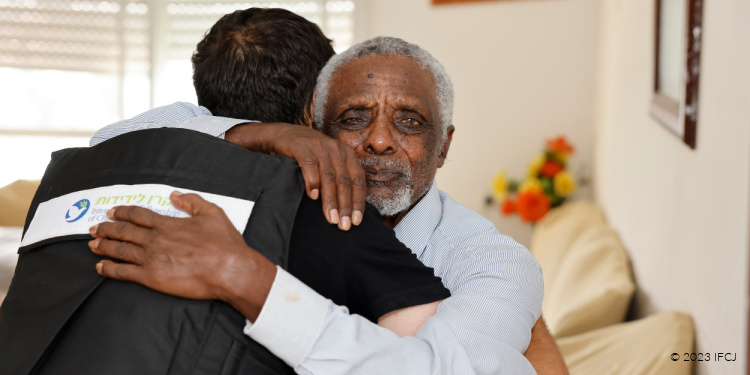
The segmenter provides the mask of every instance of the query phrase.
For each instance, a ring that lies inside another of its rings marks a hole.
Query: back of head
[[[256,120],[266,122],[303,123],[307,108],[311,102],[317,76],[324,65],[335,53],[330,41],[315,24],[294,13],[281,9],[250,8],[225,15],[209,31],[199,44],[192,58],[194,72],[193,79],[199,105],[206,107],[217,116]]]

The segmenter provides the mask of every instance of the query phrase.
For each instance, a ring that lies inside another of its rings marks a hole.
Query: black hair
[[[250,8],[225,15],[208,31],[192,56],[194,73],[193,78],[199,105],[206,107],[216,116],[272,122],[303,123],[307,109],[311,102],[318,74],[325,64],[335,53],[331,45],[331,40],[325,36],[317,25],[294,13],[281,9]]]

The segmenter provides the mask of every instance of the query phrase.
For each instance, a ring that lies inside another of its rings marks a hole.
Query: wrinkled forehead
[[[382,55],[369,55],[342,64],[333,75],[331,81],[329,89],[330,100],[340,102],[359,97],[368,96],[386,91],[391,95],[401,96],[404,100],[417,101],[431,110],[437,111],[437,91],[435,82],[431,73],[412,60],[406,57]]]

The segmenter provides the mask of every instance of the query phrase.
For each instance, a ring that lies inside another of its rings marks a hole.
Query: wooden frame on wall
[[[461,3],[478,2],[499,1],[514,1],[512,0],[432,0],[432,4],[434,5],[438,5],[456,3]]]
[[[656,9],[655,13],[654,92],[650,113],[654,118],[679,137],[692,149],[696,148],[700,67],[701,38],[702,32],[702,14],[703,0],[655,0]]]

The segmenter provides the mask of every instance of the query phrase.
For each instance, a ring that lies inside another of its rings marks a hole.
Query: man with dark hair
[[[221,18],[198,44],[192,59],[194,73],[193,79],[199,105],[210,109],[212,114],[224,117],[253,119],[264,123],[278,122],[302,124],[311,122],[311,105],[317,74],[335,53],[329,40],[315,24],[281,9],[252,10],[229,14]]]
[[[289,271],[311,288],[287,295],[302,309],[308,302],[300,293],[321,293],[360,317],[404,335],[414,332],[449,293],[431,269],[425,266],[383,224],[372,206],[361,219],[363,225],[346,232],[328,224],[319,213],[320,203],[305,197],[298,167],[288,158],[247,152],[237,146],[197,132],[178,129],[157,129],[126,134],[90,148],[56,151],[33,201],[26,224],[18,264],[8,295],[0,309],[0,363],[8,374],[131,374],[234,373],[275,374],[292,372],[283,362],[242,333],[243,316],[255,321],[260,311],[245,308],[244,296],[204,293],[197,301],[175,298],[133,284],[101,278],[93,266],[104,258],[88,251],[89,225],[105,220],[104,213],[119,201],[137,204],[178,218],[197,213],[183,202],[203,195],[231,216],[228,226],[194,222],[193,233],[211,232],[218,248],[243,248],[237,259],[252,259],[273,274],[277,265]],[[308,78],[306,91],[294,82],[299,72],[316,71],[332,53],[329,42],[315,25],[290,12],[276,9],[247,9],[223,17],[201,43],[196,58],[196,86],[206,101],[225,95],[218,86],[202,87],[203,74],[211,74],[212,64],[227,66],[222,83],[254,73],[239,64],[222,64],[233,59],[257,60],[263,71],[280,79],[273,95],[265,98],[266,84],[252,86],[243,96],[266,102],[247,105],[238,102],[222,111],[244,115],[267,109],[290,121],[305,122],[305,108],[311,108],[312,79]],[[265,273],[219,256],[215,269],[231,272],[220,277],[240,281],[246,272]],[[295,62],[298,66],[289,68],[287,58],[304,49],[319,58]],[[265,294],[270,284],[252,282],[245,290]],[[208,290],[196,284],[179,284],[194,294]],[[274,40],[295,37],[296,43],[278,43]],[[207,248],[197,249],[205,256]]]

